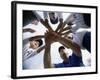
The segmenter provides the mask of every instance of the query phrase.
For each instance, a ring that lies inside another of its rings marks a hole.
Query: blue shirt
[[[79,57],[77,56],[73,53],[70,57],[69,55],[68,61],[66,62],[63,61],[62,63],[54,64],[55,66],[55,68],[68,67],[79,67],[83,65],[82,58],[83,57]]]
[[[90,53],[91,51],[91,32],[86,32],[83,38],[83,40],[82,44],[84,48],[86,48]]]

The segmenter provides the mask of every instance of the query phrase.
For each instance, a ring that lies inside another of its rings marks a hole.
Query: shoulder
[[[75,59],[81,59],[83,57],[81,56],[77,56],[75,52],[73,52],[71,56],[68,58]]]
[[[64,67],[64,64],[62,63],[57,63],[59,64],[54,64],[54,67],[57,68]]]

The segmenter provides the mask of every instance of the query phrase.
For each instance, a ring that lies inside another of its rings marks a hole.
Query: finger
[[[54,31],[57,32],[58,32],[61,27],[63,23],[63,21],[61,20],[56,30]]]
[[[71,33],[73,32],[70,30],[66,32],[61,34],[61,35],[65,35],[66,36],[70,34]]]
[[[67,23],[65,22],[67,21],[64,21],[61,27],[59,32],[61,32]]]

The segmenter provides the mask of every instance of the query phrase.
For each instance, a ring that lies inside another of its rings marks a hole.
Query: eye
[[[35,45],[37,45],[36,42]]]

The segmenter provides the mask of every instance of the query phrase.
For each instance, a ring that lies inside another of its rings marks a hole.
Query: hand
[[[56,32],[52,31],[47,31],[45,34],[45,42],[48,43],[52,43],[57,41],[58,39],[57,40],[58,34]]]
[[[42,18],[40,21],[49,31],[53,31],[53,30],[49,24],[48,21],[48,19],[43,20]]]

